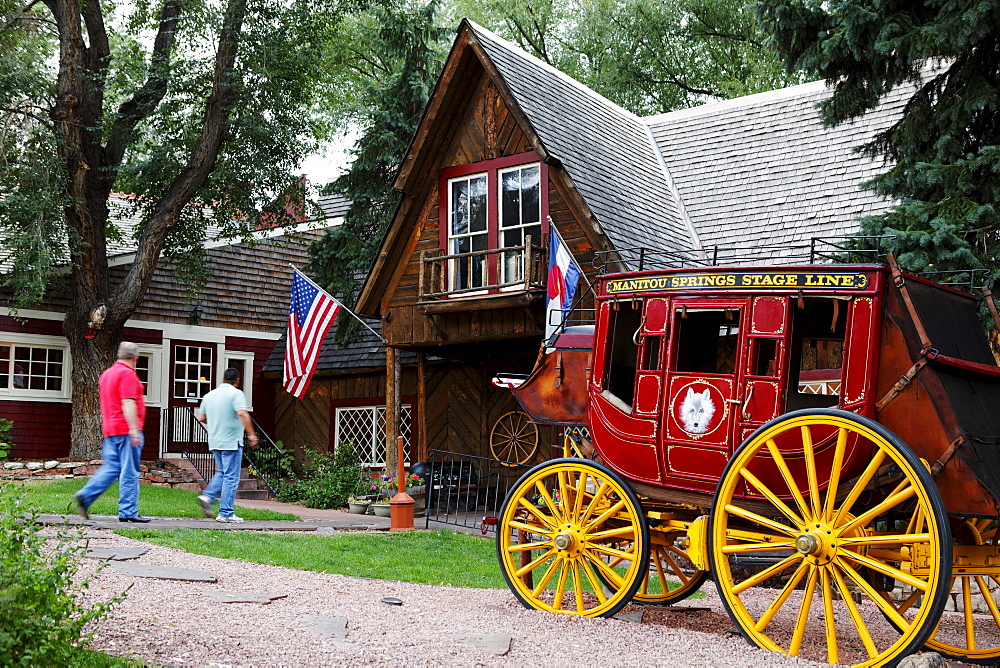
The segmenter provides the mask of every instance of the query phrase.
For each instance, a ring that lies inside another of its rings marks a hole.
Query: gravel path
[[[402,665],[571,665],[600,663],[606,665],[735,666],[818,665],[750,647],[744,640],[726,635],[732,624],[722,609],[711,584],[705,588],[709,598],[686,601],[685,605],[712,608],[702,612],[646,612],[645,622],[558,616],[523,608],[508,590],[487,590],[352,578],[194,555],[170,548],[154,546],[136,562],[211,571],[219,577],[216,584],[146,579],[122,575],[106,567],[87,594],[96,599],[107,599],[133,585],[126,598],[97,628],[93,647],[118,655],[135,655],[159,663],[180,666],[291,666],[395,664]],[[252,603],[217,603],[206,594],[213,591],[253,592],[288,595],[267,605]],[[323,637],[314,632],[316,616],[349,618],[346,639]],[[511,637],[509,652],[503,657],[469,644],[473,637],[484,633]],[[105,531],[90,543],[92,547],[145,546],[149,545]],[[399,597],[405,604],[397,607],[380,602],[383,597]]]

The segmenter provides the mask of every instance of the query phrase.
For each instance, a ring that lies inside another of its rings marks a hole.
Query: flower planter
[[[366,502],[349,502],[349,512],[355,514],[367,514],[370,503]]]
[[[381,517],[390,517],[390,506],[387,504],[376,504],[372,506],[375,515]]]

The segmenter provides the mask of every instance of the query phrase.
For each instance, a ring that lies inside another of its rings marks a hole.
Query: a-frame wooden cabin
[[[277,432],[287,445],[328,449],[349,441],[371,466],[381,465],[398,429],[410,445],[409,461],[424,461],[431,449],[490,456],[491,432],[518,418],[511,394],[489,382],[496,372],[529,372],[543,338],[550,224],[555,226],[589,281],[595,276],[594,252],[642,247],[656,251],[711,253],[714,244],[759,245],[855,231],[857,217],[882,211],[889,204],[874,193],[858,190],[858,184],[874,175],[879,167],[849,150],[888,123],[899,100],[861,122],[827,130],[819,122],[814,105],[827,94],[821,82],[642,119],[633,114],[479,26],[463,20],[438,83],[394,183],[403,196],[355,308],[380,326],[388,346],[369,335],[347,349],[338,349],[328,340],[308,397],[297,401],[278,390]],[[549,458],[558,435],[542,431],[535,461]],[[283,352],[280,344],[266,367],[277,378]]]

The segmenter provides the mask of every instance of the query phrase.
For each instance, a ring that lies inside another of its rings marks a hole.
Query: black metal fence
[[[425,528],[434,523],[480,529],[485,533],[496,532],[496,518],[510,488],[531,467],[510,462],[504,462],[494,459],[432,449],[429,453],[430,479],[427,483],[427,503],[425,515]]]
[[[243,453],[245,462],[249,464],[253,469],[252,473],[266,485],[272,494],[276,496],[276,482],[290,473],[286,470],[284,453],[280,450],[271,437],[262,430],[256,420],[252,420],[258,437],[258,445],[252,449],[245,440]]]

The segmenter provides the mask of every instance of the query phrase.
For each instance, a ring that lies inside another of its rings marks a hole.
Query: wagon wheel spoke
[[[809,511],[799,489],[798,485],[779,450],[777,444],[772,440],[768,440],[767,445],[768,450],[790,493],[794,499],[799,510],[802,518],[809,518]]]
[[[820,517],[820,512],[819,506],[820,498],[819,487],[816,468],[816,463],[811,430],[807,424],[800,427],[806,468],[807,483],[810,495],[810,502],[812,513],[811,517]]]
[[[805,519],[794,513],[774,492],[755,476],[746,469],[742,469],[738,472],[747,480],[747,482],[755,488],[773,505],[787,518],[797,527],[801,527],[805,523]]]
[[[538,444],[538,427],[530,421],[527,415],[519,411],[512,411],[502,415],[494,424],[490,434],[490,446],[493,457],[499,461],[523,464],[529,461],[535,454]]]
[[[824,627],[827,644],[827,661],[831,664],[837,664],[839,661],[839,655],[837,639],[837,634],[833,601],[834,603],[832,588],[831,576],[829,567],[825,567],[821,569],[821,581],[823,605]]]

